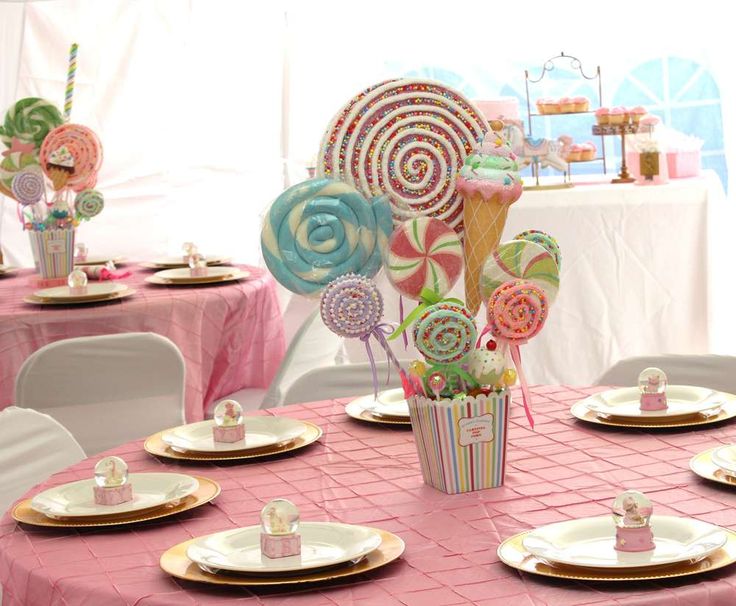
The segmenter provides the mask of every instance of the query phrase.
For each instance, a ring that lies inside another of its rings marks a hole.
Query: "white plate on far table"
[[[100,299],[105,299],[122,292],[128,289],[127,285],[110,281],[103,282],[90,282],[87,286],[87,291],[84,295],[71,294],[69,286],[60,286],[38,290],[33,294],[38,298],[51,301],[69,301],[73,302],[86,301],[92,301]]]
[[[652,516],[651,525],[654,536],[655,550],[643,552],[620,552],[615,550],[615,525],[612,515],[560,522],[539,528],[524,537],[523,546],[530,553],[549,562],[581,567],[617,569],[662,566],[682,562],[697,562],[723,546],[727,540],[726,532],[719,527],[699,520],[672,516]]]
[[[152,276],[146,277],[146,282],[158,284],[184,285],[217,283],[248,278],[250,273],[239,268],[228,266],[216,266],[207,268],[207,276],[192,277],[190,267],[169,269],[157,272]]]
[[[404,396],[403,388],[398,388],[383,391],[379,393],[376,400],[373,394],[363,396],[352,401],[348,406],[357,406],[377,416],[384,417],[398,418],[408,420],[410,416],[408,404]]]
[[[80,266],[103,265],[107,264],[108,262],[112,262],[116,265],[124,264],[126,262],[126,258],[122,256],[113,257],[107,256],[99,256],[95,257],[93,256],[91,257],[87,257],[84,261],[80,261],[75,259],[74,264],[76,266]]]
[[[99,505],[95,503],[93,489],[95,482],[94,478],[73,482],[45,490],[34,497],[31,503],[33,509],[49,517],[60,518],[72,518],[95,517],[133,512],[156,507],[178,501],[195,492],[199,486],[198,480],[188,475],[173,473],[131,473],[127,478],[133,489],[133,500],[116,505]]]
[[[381,542],[381,536],[376,530],[362,526],[324,522],[301,522],[298,531],[301,536],[301,555],[272,559],[262,555],[260,544],[261,526],[253,526],[221,532],[202,537],[187,548],[187,557],[205,569],[227,570],[235,572],[264,574],[305,571],[354,561],[363,557],[378,548]]]
[[[17,271],[17,268],[12,266],[0,264],[0,276],[7,275],[13,273]]]
[[[188,261],[185,261],[182,255],[177,256],[167,256],[155,259],[149,262],[142,263],[143,266],[152,269],[158,269],[177,268],[188,267]],[[223,255],[204,255],[208,266],[212,266],[221,265],[230,261],[230,259]]]
[[[714,464],[726,472],[731,476],[736,476],[736,446],[732,445],[727,445],[715,449],[711,455],[711,459]]]
[[[210,420],[183,425],[163,432],[162,441],[177,451],[210,452],[220,452],[241,451],[262,448],[292,442],[306,431],[307,427],[301,421],[285,417],[263,416],[245,416],[244,420],[245,428],[245,440],[232,443],[214,442],[212,430],[215,421]]]
[[[583,402],[587,408],[599,414],[625,418],[641,418],[662,419],[695,414],[719,408],[729,400],[733,400],[736,396],[731,395],[705,388],[692,386],[669,385],[666,392],[668,405],[665,410],[653,411],[641,411],[640,406],[640,391],[638,387],[623,388],[605,391],[586,398]]]

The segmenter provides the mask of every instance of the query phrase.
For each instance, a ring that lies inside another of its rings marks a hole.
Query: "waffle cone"
[[[464,225],[465,291],[466,305],[472,313],[476,314],[481,304],[480,283],[481,271],[486,259],[498,246],[505,225],[510,204],[506,203],[500,203],[498,195],[489,199],[478,193],[464,197],[463,221]]]

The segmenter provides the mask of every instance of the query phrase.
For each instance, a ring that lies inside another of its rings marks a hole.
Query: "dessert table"
[[[736,424],[723,424],[699,431],[606,429],[572,420],[568,408],[575,402],[603,388],[533,387],[536,432],[529,429],[520,403],[513,404],[505,487],[450,496],[423,484],[411,431],[355,421],[344,415],[345,400],[316,402],[263,411],[257,414],[286,415],[316,423],[326,431],[320,441],[292,455],[240,464],[165,464],[144,452],[140,440],[109,451],[126,459],[132,471],[175,471],[206,476],[222,484],[222,493],[212,504],[163,520],[117,529],[67,531],[18,525],[6,514],[0,521],[0,578],[6,606],[29,604],[181,605],[190,604],[266,604],[439,606],[460,604],[549,606],[660,605],[664,600],[673,605],[725,606],[736,603],[736,566],[681,579],[601,584],[544,578],[520,573],[500,563],[495,551],[501,541],[515,533],[553,522],[610,513],[613,499],[624,488],[644,491],[653,502],[657,513],[692,517],[736,529],[735,490],[699,479],[688,468],[688,460],[697,452],[736,439]],[[290,498],[300,509],[302,520],[335,521],[368,525],[395,532],[407,543],[402,559],[365,575],[331,584],[264,589],[226,588],[175,580],[158,567],[159,556],[172,545],[206,533],[259,523],[261,507],[273,497]],[[91,476],[96,460],[86,460],[50,478],[41,488]]]
[[[205,407],[219,397],[247,387],[264,388],[268,386],[282,359],[285,347],[282,321],[273,278],[261,269],[247,266],[251,279],[203,287],[170,287],[150,285],[143,280],[154,273],[129,264],[120,269],[131,269],[132,275],[119,281],[138,291],[132,297],[100,304],[75,306],[36,306],[25,303],[22,299],[36,290],[27,282],[32,271],[24,270],[0,280],[0,409],[12,404],[15,378],[24,361],[30,354],[49,343],[67,338],[129,332],[154,332],[171,339],[183,354],[186,365],[186,419],[191,422],[203,419]]]

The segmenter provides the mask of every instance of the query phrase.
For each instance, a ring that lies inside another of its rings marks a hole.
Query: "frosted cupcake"
[[[610,116],[610,109],[606,107],[602,107],[595,111],[596,122],[600,125],[608,125]]]
[[[588,111],[589,107],[589,100],[587,97],[579,96],[573,98],[574,106],[574,111],[579,112],[584,112]]]
[[[623,108],[619,107],[615,107],[609,111],[609,123],[613,125],[620,125],[624,124],[625,118],[625,112]]]
[[[567,162],[577,162],[581,160],[582,147],[578,144],[574,144],[569,147],[566,157]]]
[[[516,157],[509,142],[503,137],[503,122],[494,120],[480,147],[466,157],[457,179],[457,190],[463,196],[464,204],[463,217],[464,227],[465,291],[467,306],[473,313],[477,312],[481,302],[479,283],[482,266],[486,259],[498,246],[510,205],[518,200],[522,192],[522,184]]]
[[[581,144],[581,161],[589,161],[594,159],[597,149],[594,143],[589,141],[585,143]]]
[[[644,107],[640,106],[635,107],[630,109],[629,112],[631,119],[632,124],[638,124],[643,116],[646,115],[647,111]]]
[[[560,108],[561,113],[570,113],[575,111],[575,102],[572,98],[564,97],[559,100]]]

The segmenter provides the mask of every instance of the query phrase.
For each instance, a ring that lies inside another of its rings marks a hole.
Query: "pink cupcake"
[[[575,103],[573,99],[568,97],[564,97],[559,100],[560,108],[561,113],[571,113],[575,111]]]
[[[546,99],[542,98],[540,98],[536,100],[536,105],[538,113],[542,114],[545,113],[544,109],[544,105],[546,101]]]
[[[640,106],[635,107],[630,109],[629,112],[631,119],[632,124],[638,124],[643,116],[646,115],[647,111],[644,107]]]
[[[560,105],[558,101],[553,99],[545,99],[543,105],[544,109],[543,113],[550,114],[556,114],[560,113]]]
[[[588,111],[589,107],[589,100],[587,97],[579,96],[573,98],[574,107],[574,111],[579,112],[584,112]]]
[[[606,107],[601,107],[595,111],[596,120],[599,125],[608,125],[610,122],[610,109]]]
[[[582,158],[582,154],[583,150],[582,146],[577,144],[572,144],[568,149],[567,154],[565,158],[567,162],[579,162]]]
[[[585,143],[581,144],[582,151],[581,152],[581,161],[589,161],[594,159],[597,149],[593,142],[590,141]]]
[[[616,125],[620,125],[624,124],[625,120],[625,110],[620,107],[615,107],[610,110],[609,115],[609,124]]]

